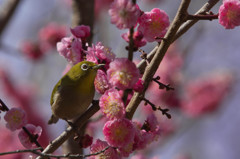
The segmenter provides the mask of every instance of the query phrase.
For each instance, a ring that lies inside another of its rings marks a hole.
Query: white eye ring
[[[86,64],[82,64],[81,67],[82,70],[84,71],[88,70],[89,66]]]

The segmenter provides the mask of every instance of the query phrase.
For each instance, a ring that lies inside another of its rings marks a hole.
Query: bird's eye
[[[90,67],[86,64],[82,64],[81,67],[82,70],[85,71]]]

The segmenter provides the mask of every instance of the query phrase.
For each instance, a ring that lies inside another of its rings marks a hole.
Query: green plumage
[[[50,124],[55,123],[57,122],[59,117],[60,118],[66,120],[72,120],[78,117],[85,112],[91,103],[94,96],[95,91],[94,86],[94,80],[96,76],[97,70],[102,64],[97,65],[97,64],[87,61],[83,61],[73,66],[58,82],[53,89],[50,102],[52,110],[52,116],[48,123]]]

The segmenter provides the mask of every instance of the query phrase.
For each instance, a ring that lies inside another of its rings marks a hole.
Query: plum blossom
[[[119,29],[124,29],[133,27],[136,25],[139,15],[140,17],[141,12],[138,6],[139,5],[133,4],[131,0],[114,0],[114,1],[111,5],[109,11],[109,13],[111,17],[111,23],[116,25]]]
[[[105,72],[99,69],[96,76],[94,83],[96,91],[101,94],[102,94],[111,87],[110,86],[110,85],[108,81],[107,76]]]
[[[235,27],[240,25],[240,1],[238,0],[224,0],[222,5],[220,6],[219,11],[219,23],[227,29],[233,29]]]
[[[105,116],[109,119],[118,119],[124,117],[125,113],[125,109],[124,104],[122,100],[121,96],[117,90],[113,88],[108,90],[107,90],[101,97],[99,101],[99,105],[101,110]]]
[[[100,154],[96,156],[92,156],[89,158],[94,159],[98,159],[102,158],[107,159],[120,159],[120,157],[115,149],[111,147],[110,146],[107,150]],[[91,152],[91,153],[95,153],[99,152],[103,150],[107,147],[109,146],[107,142],[105,141],[101,141],[100,139],[96,139],[98,140],[93,144],[92,144],[90,148]]]
[[[62,39],[60,43],[59,41],[57,44],[57,50],[61,56],[65,57],[67,60],[69,62],[74,65],[81,61],[83,61],[82,48],[82,44],[81,40],[73,37],[66,37]]]
[[[126,146],[132,142],[133,142],[135,134],[135,128],[130,120],[123,118],[121,119],[117,119],[109,121],[106,122],[103,129],[103,133],[105,137],[105,138],[110,145],[114,147],[122,147]]]
[[[169,18],[165,11],[161,10],[157,8],[155,8],[150,11],[151,12],[146,12],[142,15],[141,16],[138,21],[139,24],[138,31],[142,32],[142,35],[143,33],[145,39],[149,42],[157,41],[160,42],[161,40],[162,39],[156,40],[156,37],[163,37],[165,34],[169,25]]]
[[[133,142],[132,142],[127,145],[123,147],[118,148],[119,153],[124,157],[129,157],[129,156],[133,151]]]
[[[36,146],[31,140],[30,138],[24,130],[21,130],[18,135],[20,141],[22,145],[26,148],[35,148]],[[38,135],[37,136],[38,138],[40,137],[42,132],[42,128],[39,126],[37,126],[37,127],[31,124],[28,124],[24,127],[34,136]]]
[[[117,58],[112,62],[110,63],[110,67],[107,71],[107,75],[109,82],[111,85],[123,90],[127,89],[131,89],[133,87],[140,77],[140,73],[135,64],[127,59],[128,58]]]
[[[138,48],[146,45],[146,40],[145,40],[143,35],[142,32],[139,31],[135,31],[133,34],[134,47]],[[121,36],[125,41],[129,43],[130,39],[129,41],[129,32],[122,34]]]
[[[48,24],[39,31],[39,38],[42,43],[48,48],[55,47],[57,42],[61,41],[61,40],[65,35],[66,37],[67,32],[66,27],[53,22],[52,22]]]
[[[82,40],[86,40],[86,38],[90,36],[90,27],[85,25],[81,25],[79,26],[74,27],[76,28],[71,28],[70,30],[73,36],[75,36],[77,38],[81,38]]]
[[[6,113],[4,117],[5,121],[7,122],[6,127],[12,131],[14,131],[21,128],[27,123],[27,119],[25,111],[20,108],[13,108],[6,112]]]
[[[185,86],[185,91],[183,92],[186,92],[185,97],[181,104],[182,110],[188,115],[192,117],[197,117],[208,112],[211,112],[215,110],[219,107],[220,103],[224,98],[227,94],[230,89],[230,87],[232,83],[232,75],[227,73],[221,73],[217,74],[214,74],[206,76],[208,77],[203,77],[189,83]]]
[[[35,60],[36,61],[41,59],[45,53],[45,50],[42,44],[41,46],[41,43],[28,41],[27,41],[28,40],[24,41],[21,44],[20,49],[23,54],[28,58],[32,60]]]
[[[140,150],[145,148],[146,146],[154,141],[157,141],[160,136],[160,135],[162,131],[160,128],[159,124],[155,115],[154,114],[150,114],[147,118],[148,119],[144,122],[143,126],[140,127],[139,123],[133,123],[136,125],[134,125],[136,129],[136,133],[134,138],[134,142],[133,149],[136,150]]]
[[[108,67],[109,63],[113,61],[115,59],[115,55],[111,50],[111,48],[105,46],[100,42],[99,41],[96,45],[92,44],[92,47],[88,47],[86,58],[87,58],[87,61],[91,61],[95,63],[103,63],[105,64],[105,68],[108,69]]]

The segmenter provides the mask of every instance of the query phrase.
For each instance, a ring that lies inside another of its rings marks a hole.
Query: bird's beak
[[[92,67],[94,69],[98,69],[106,65],[104,64],[99,64]]]

